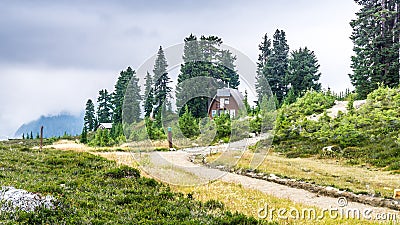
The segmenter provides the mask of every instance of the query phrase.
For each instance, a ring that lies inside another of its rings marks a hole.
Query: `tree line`
[[[121,71],[112,93],[105,89],[100,90],[97,99],[97,110],[92,99],[87,100],[84,121],[84,125],[81,142],[88,142],[88,132],[94,131],[100,123],[112,123],[112,129],[108,134],[107,131],[99,131],[94,138],[99,142],[111,143],[124,138],[122,121],[129,124],[141,121],[141,106],[144,111],[144,119],[148,136],[152,139],[166,138],[161,121],[165,113],[174,114],[172,107],[171,95],[172,88],[168,85],[172,82],[167,72],[168,64],[163,50],[160,45],[154,65],[152,73],[147,72],[145,78],[144,95],[140,95],[139,79],[132,68],[128,67],[125,71]],[[218,88],[227,87],[237,89],[240,83],[238,74],[235,68],[236,56],[228,50],[221,49],[222,39],[216,36],[202,36],[198,38],[191,33],[184,41],[183,62],[178,75],[176,93],[177,114],[181,117],[180,122],[181,130],[191,131],[183,133],[189,137],[198,135],[198,122],[200,118],[206,117],[211,99],[204,96],[187,99],[187,93],[191,92],[192,86],[184,85],[187,80],[198,77],[208,77],[216,81],[205,92],[213,96]],[[265,85],[269,83],[277,101],[282,102],[288,94],[300,95],[305,90],[312,88],[316,90],[320,89],[319,79],[318,64],[315,54],[306,47],[292,52],[290,56],[284,30],[276,30],[272,41],[265,35],[262,42],[259,46],[260,54],[257,66],[257,92],[259,96],[272,94],[264,92],[270,89]],[[261,78],[265,78],[267,82],[263,82]]]
[[[321,84],[318,82],[321,75],[317,58],[314,52],[306,47],[290,52],[289,47],[287,43],[285,31],[277,29],[271,40],[266,33],[259,47],[260,53],[258,57],[256,79],[256,89],[258,96],[258,102],[261,102],[263,96],[275,97],[279,107],[285,99],[290,103],[310,89],[318,91],[321,89]]]

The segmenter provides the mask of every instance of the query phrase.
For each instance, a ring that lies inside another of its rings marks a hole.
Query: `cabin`
[[[209,107],[208,114],[211,119],[215,117],[224,113],[229,113],[232,118],[238,115],[239,111],[239,110],[244,109],[244,104],[243,102],[244,98],[242,94],[236,89],[228,88],[224,88],[222,89],[218,89],[216,94],[212,100]]]
[[[97,131],[99,129],[105,130],[103,129],[111,130],[112,128],[112,123],[101,123],[94,129]]]

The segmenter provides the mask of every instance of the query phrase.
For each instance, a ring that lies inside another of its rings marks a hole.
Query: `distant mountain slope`
[[[40,131],[40,127],[44,125],[44,130],[43,135],[45,138],[49,137],[58,136],[63,136],[65,132],[70,135],[76,135],[81,133],[83,125],[83,115],[79,116],[76,116],[65,114],[54,116],[41,116],[38,120],[32,121],[28,123],[21,126],[15,133],[15,137],[22,137],[22,134],[26,134],[32,131],[34,138]]]

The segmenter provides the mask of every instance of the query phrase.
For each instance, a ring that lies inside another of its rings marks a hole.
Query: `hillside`
[[[368,95],[365,103],[357,108],[350,107],[347,113],[339,112],[335,118],[328,116],[329,110],[333,105],[335,101],[333,97],[326,93],[309,92],[303,97],[299,99],[293,104],[283,106],[280,110],[277,118],[276,133],[274,143],[277,151],[283,152],[289,157],[305,157],[316,155],[323,157],[343,158],[352,164],[361,164],[365,163],[391,170],[400,170],[400,138],[399,134],[400,124],[400,88],[387,88],[381,87]],[[317,115],[323,113],[317,120],[312,120],[309,116],[314,114]]]
[[[32,132],[34,137],[38,134],[41,126],[44,126],[44,134],[43,134],[45,138],[57,136],[62,136],[66,133],[70,135],[76,135],[82,133],[83,115],[77,116],[66,114],[60,114],[62,115],[50,116],[42,116],[38,119],[22,125],[18,129],[15,133],[14,137],[22,137],[22,134],[26,134]]]

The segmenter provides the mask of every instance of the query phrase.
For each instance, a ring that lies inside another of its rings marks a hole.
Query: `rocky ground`
[[[53,204],[54,198],[51,196],[46,196],[44,197],[38,194],[32,193],[21,189],[17,189],[13,187],[7,186],[3,186],[0,190],[0,200],[1,204],[0,207],[0,211],[6,211],[11,212],[17,209],[22,210],[27,212],[31,212],[36,209],[44,207],[47,208],[54,208],[54,202]]]

